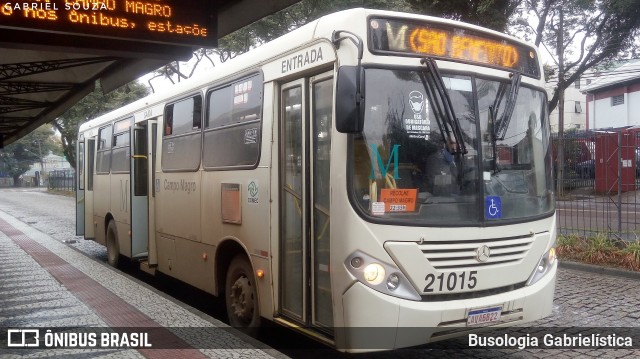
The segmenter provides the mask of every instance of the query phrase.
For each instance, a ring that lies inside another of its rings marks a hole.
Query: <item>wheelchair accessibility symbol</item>
[[[502,217],[502,213],[501,198],[498,196],[487,196],[485,199],[485,219],[499,219]]]

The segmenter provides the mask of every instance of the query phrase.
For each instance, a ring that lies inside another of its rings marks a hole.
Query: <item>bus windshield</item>
[[[437,117],[438,94],[425,87],[430,85],[422,81],[420,70],[400,70],[369,68],[365,72],[365,123],[363,132],[354,136],[350,154],[351,168],[350,186],[355,205],[365,217],[376,221],[407,225],[453,225],[471,226],[491,222],[502,223],[506,220],[522,220],[551,214],[554,208],[548,119],[544,92],[524,86],[507,78],[499,80],[466,75],[443,74],[443,81],[452,103],[466,153],[454,151],[460,147],[442,132],[447,132],[445,119]],[[505,94],[514,93],[510,88],[515,82],[519,87],[515,98],[510,101],[499,99]],[[509,102],[514,109],[510,116],[502,116]],[[496,138],[496,128],[501,128],[502,137]],[[502,123],[498,120],[509,117],[511,119]]]

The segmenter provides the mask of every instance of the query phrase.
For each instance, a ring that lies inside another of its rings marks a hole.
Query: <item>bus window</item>
[[[195,96],[190,97],[169,105],[165,109],[165,135],[178,135],[188,133],[200,128],[202,105],[202,98],[199,94]]]
[[[116,122],[114,125],[113,146],[112,150],[111,169],[113,173],[128,173],[130,169],[130,162],[129,158],[130,152],[129,146],[130,142],[130,134],[129,130],[133,119],[129,118],[124,120]]]
[[[164,112],[165,126],[165,134],[162,147],[163,154],[162,159],[162,170],[175,171],[181,170],[194,171],[200,167],[201,137],[200,133],[202,113],[202,95],[195,95],[167,105]]]
[[[226,86],[210,91],[207,96],[208,110],[205,122],[206,126],[204,138],[204,148],[203,161],[205,169],[213,169],[226,167],[243,168],[251,168],[257,165],[260,149],[261,119],[262,87],[263,78],[261,74],[257,74],[251,77],[243,79]]]
[[[87,184],[86,189],[91,192],[93,189],[94,162],[95,144],[95,139],[89,139],[87,142]]]
[[[109,125],[104,127],[99,130],[98,139],[98,145],[96,161],[96,174],[102,174],[109,173],[110,169],[111,157],[112,131],[112,127],[113,126]]]
[[[164,135],[167,136],[171,135],[173,130],[173,105],[168,105],[165,112],[164,123],[165,121],[165,130]]]
[[[85,159],[84,142],[79,142],[78,147],[77,157],[78,159],[78,164],[77,168],[78,172],[78,189],[80,190],[84,190],[85,179],[84,176],[85,175],[84,168]]]

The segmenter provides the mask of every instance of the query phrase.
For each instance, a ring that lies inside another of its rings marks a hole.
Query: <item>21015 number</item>
[[[457,289],[464,290],[465,288],[472,289],[476,287],[477,283],[477,276],[476,278],[477,271],[472,271],[468,272],[463,272],[459,273],[453,272],[446,274],[447,273],[442,273],[436,276],[435,274],[428,274],[425,278],[427,284],[424,288],[423,292],[433,292],[436,290],[440,292],[445,291],[452,291]]]

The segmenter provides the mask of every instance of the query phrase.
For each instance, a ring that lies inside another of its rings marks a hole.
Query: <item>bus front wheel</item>
[[[120,256],[119,245],[117,234],[116,225],[112,219],[107,226],[106,236],[107,258],[109,265],[115,268],[119,266],[120,261],[119,260]]]
[[[256,284],[251,265],[244,256],[239,255],[232,260],[229,266],[227,273],[225,287],[225,297],[226,307],[230,325],[250,335],[256,335],[260,323],[260,319]]]

